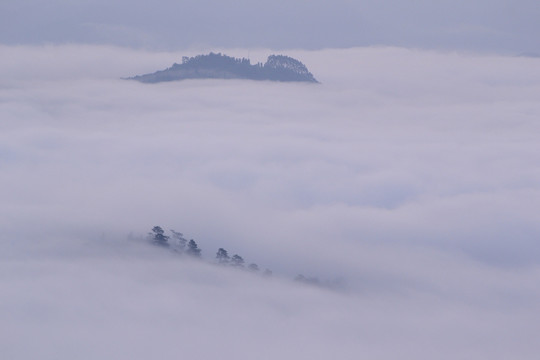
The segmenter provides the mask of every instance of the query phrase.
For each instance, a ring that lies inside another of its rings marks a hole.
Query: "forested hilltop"
[[[187,240],[183,234],[174,230],[170,230],[170,236],[166,234],[165,230],[160,226],[154,226],[148,234],[147,239],[150,243],[165,249],[168,249],[181,256],[188,256],[195,259],[201,259],[202,255],[202,250],[194,239]],[[221,266],[228,266],[233,268],[247,270],[255,274],[257,273],[266,276],[272,276],[272,271],[268,269],[261,271],[258,264],[254,263],[247,263],[243,257],[237,254],[230,256],[228,251],[223,248],[219,248],[215,255],[215,263]],[[329,281],[322,281],[315,277],[309,277],[299,274],[294,279],[295,281],[306,284],[337,290],[344,287],[340,279]]]
[[[288,82],[305,82],[318,83],[318,82],[303,63],[293,58],[282,55],[270,55],[265,63],[259,63],[252,65],[249,59],[244,58],[240,59],[217,53],[210,53],[206,55],[200,55],[193,57],[183,57],[181,65],[176,63],[167,69],[148,74],[140,75],[129,78],[135,80],[145,83],[153,83],[189,79],[239,79],[266,80]]]

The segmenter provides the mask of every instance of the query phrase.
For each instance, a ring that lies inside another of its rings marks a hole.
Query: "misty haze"
[[[525,0],[510,4],[480,0],[462,4],[438,3],[312,2],[171,2],[47,2],[6,0],[0,7],[0,355],[1,359],[327,359],[376,360],[538,359],[540,324],[540,65],[536,3]]]

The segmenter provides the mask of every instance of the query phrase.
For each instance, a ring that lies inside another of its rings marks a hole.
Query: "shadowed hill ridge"
[[[128,79],[136,80],[145,83],[154,83],[190,79],[238,79],[265,80],[287,82],[305,82],[318,83],[318,82],[303,63],[293,58],[282,55],[270,55],[265,64],[259,63],[252,65],[249,59],[241,58],[235,58],[219,53],[211,53],[206,55],[200,55],[193,57],[183,57],[181,65],[176,63],[167,69],[148,74],[134,76]]]

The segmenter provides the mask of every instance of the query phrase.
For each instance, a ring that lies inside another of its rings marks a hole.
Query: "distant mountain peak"
[[[318,82],[303,63],[291,57],[283,55],[270,55],[265,64],[259,63],[252,65],[249,59],[243,58],[236,58],[221,54],[221,53],[211,53],[204,55],[199,55],[192,57],[182,57],[182,64],[175,63],[169,68],[148,74],[134,76],[128,79],[136,80],[145,83],[152,83],[190,79],[239,79],[262,80],[289,82],[305,82],[318,83]]]

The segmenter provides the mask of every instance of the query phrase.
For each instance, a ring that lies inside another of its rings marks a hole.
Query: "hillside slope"
[[[183,57],[181,64],[174,64],[169,68],[149,74],[140,75],[129,78],[130,79],[146,83],[153,83],[189,79],[240,79],[263,80],[290,82],[307,82],[318,83],[318,82],[303,63],[290,57],[282,55],[270,55],[265,64],[259,63],[252,65],[249,59],[242,58],[242,59],[230,57],[219,53],[212,53],[205,55],[200,55],[193,57]]]

